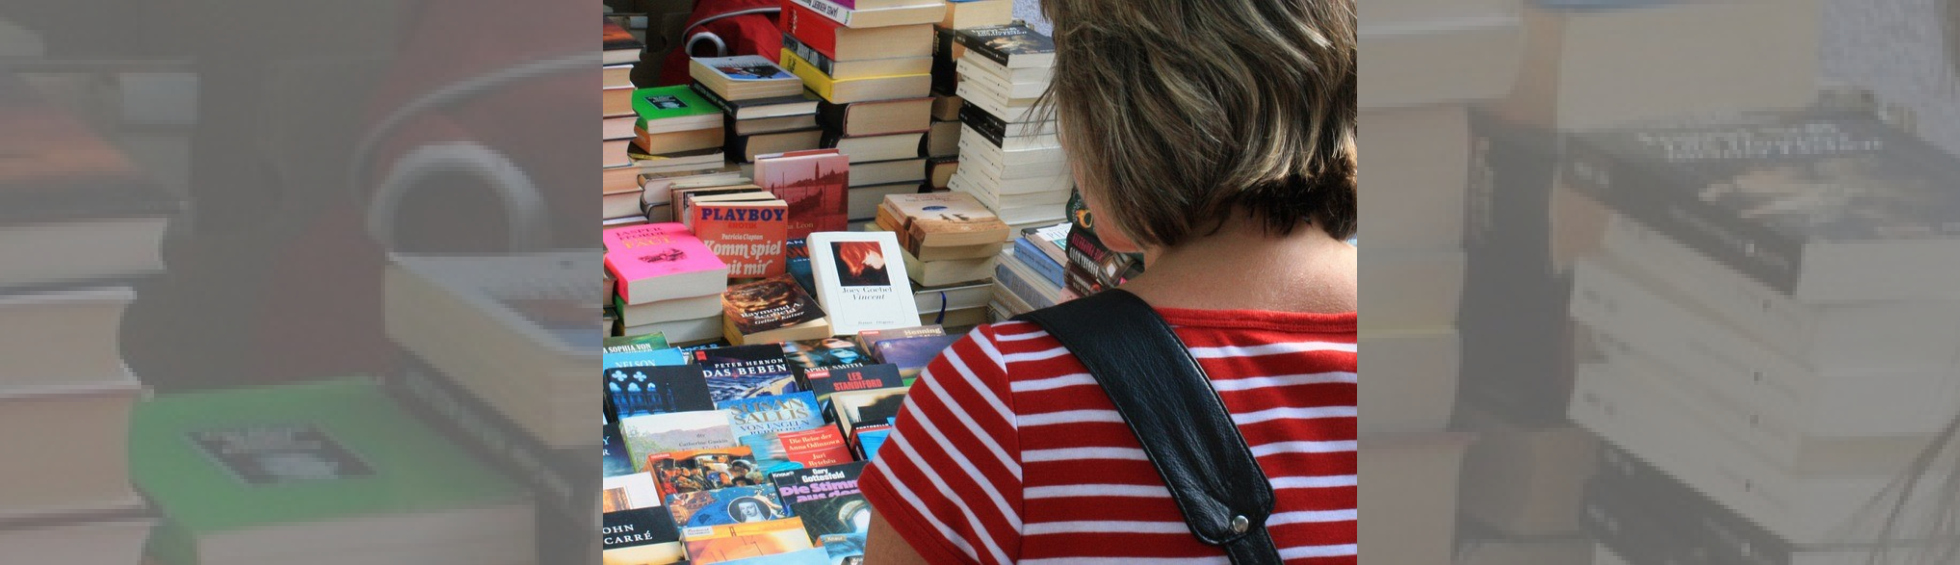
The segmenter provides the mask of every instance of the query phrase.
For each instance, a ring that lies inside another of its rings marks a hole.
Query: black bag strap
[[[1281,560],[1264,525],[1276,504],[1271,485],[1203,371],[1171,328],[1147,303],[1127,291],[1112,289],[1016,317],[1040,325],[1081,361],[1115,404],[1169,488],[1193,534],[1202,542],[1225,549],[1235,565],[1279,564]]]

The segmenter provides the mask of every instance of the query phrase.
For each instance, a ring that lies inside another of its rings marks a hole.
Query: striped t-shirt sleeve
[[[981,326],[951,346],[925,369],[910,391],[892,433],[858,483],[867,501],[924,557],[932,564],[1009,563],[1018,560],[1022,526],[1022,480],[1017,421],[1002,362],[991,326]]]

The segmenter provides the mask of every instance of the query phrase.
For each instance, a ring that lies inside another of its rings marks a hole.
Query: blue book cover
[[[635,473],[631,456],[626,449],[625,443],[616,423],[608,421],[603,424],[603,471],[605,477],[611,477]]]
[[[777,496],[772,485],[742,486],[692,492],[676,493],[668,496],[666,500],[668,509],[676,525],[682,529],[697,528],[784,519],[789,516],[786,509]]]
[[[714,400],[718,402],[746,398],[794,393],[802,391],[779,344],[754,344],[692,351],[693,360],[702,367]]]
[[[1012,257],[1054,284],[1059,288],[1065,286],[1065,270],[1064,266],[1056,262],[1028,239],[1024,237],[1014,239],[1015,250]]]
[[[602,368],[609,369],[624,367],[672,366],[688,364],[689,360],[687,355],[683,350],[675,348],[614,351],[602,352]]]
[[[716,408],[731,411],[731,424],[737,438],[774,432],[807,430],[823,425],[824,421],[814,394],[809,391],[735,399],[716,402]]]
[[[701,367],[692,363],[673,366],[618,367],[605,370],[604,383],[608,402],[611,406],[615,421],[634,416],[710,410],[717,408]]]

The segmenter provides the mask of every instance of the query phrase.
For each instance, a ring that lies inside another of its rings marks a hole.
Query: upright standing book
[[[834,149],[820,149],[757,156],[754,171],[754,182],[788,203],[788,238],[804,238],[816,231],[840,231],[847,228],[848,214],[849,158]]]
[[[918,326],[919,317],[916,301],[904,269],[903,252],[895,234],[888,232],[822,232],[809,237],[814,278],[817,285],[819,301],[831,318],[832,331],[840,335],[852,335],[867,330]]]

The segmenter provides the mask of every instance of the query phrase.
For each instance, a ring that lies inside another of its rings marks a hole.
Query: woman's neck
[[[1286,236],[1268,234],[1258,221],[1235,221],[1213,234],[1194,237],[1175,247],[1155,249],[1148,253],[1145,273],[1121,286],[1158,307],[1209,310],[1257,310],[1291,312],[1342,313],[1357,311],[1357,250],[1346,242],[1332,238],[1316,226],[1302,225]]]

